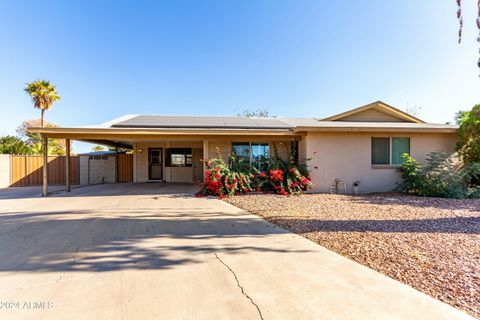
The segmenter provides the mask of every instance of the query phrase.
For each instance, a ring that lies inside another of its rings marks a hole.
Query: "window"
[[[267,162],[269,157],[269,143],[262,143],[240,142],[232,143],[232,152],[237,158],[242,159],[246,162],[259,169],[260,170],[266,170],[267,166]]]
[[[405,153],[410,154],[410,138],[398,137],[388,138],[390,137],[383,137],[379,138],[375,137],[372,137],[371,143],[372,161],[372,165],[402,165],[402,155]]]
[[[377,165],[389,165],[390,163],[390,138],[372,138],[372,164]]]
[[[268,166],[269,150],[269,144],[267,143],[252,143],[251,145],[252,155],[251,164],[258,169],[262,171],[266,170]]]
[[[169,167],[191,167],[192,165],[192,149],[190,148],[170,148],[166,150],[166,166]]]
[[[247,142],[246,143],[242,142],[243,143],[233,143],[232,146],[232,153],[239,159],[243,159],[245,162],[250,163],[250,144],[251,143]]]
[[[410,139],[408,138],[392,138],[392,164],[396,165],[400,165],[403,163],[402,159],[402,155],[406,153],[410,155]]]

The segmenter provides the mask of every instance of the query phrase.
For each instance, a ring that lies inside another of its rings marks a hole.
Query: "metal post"
[[[66,148],[65,167],[65,178],[66,188],[66,192],[70,192],[71,191],[70,180],[70,139],[65,139],[66,144]]]
[[[43,135],[42,134],[43,144],[43,183],[42,196],[47,198],[48,194],[48,140],[47,136]]]

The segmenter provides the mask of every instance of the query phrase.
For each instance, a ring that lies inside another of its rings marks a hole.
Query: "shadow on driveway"
[[[200,254],[213,253],[218,251],[231,253],[280,252],[306,252],[301,250],[276,249],[269,246],[251,245],[254,241],[247,245],[243,245],[239,238],[261,238],[275,234],[280,234],[288,232],[272,226],[258,219],[227,213],[196,209],[193,214],[191,209],[172,208],[164,207],[158,210],[135,208],[113,208],[109,211],[76,210],[45,212],[14,212],[0,214],[0,271],[32,271],[37,272],[60,271],[107,271],[131,269],[160,269],[182,264],[201,262]]]

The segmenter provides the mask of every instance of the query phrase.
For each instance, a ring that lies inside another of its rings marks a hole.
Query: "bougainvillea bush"
[[[313,186],[308,171],[304,166],[300,166],[293,161],[294,160],[286,161],[277,157],[269,160],[269,169],[264,173],[260,173],[260,175],[263,180],[260,184],[261,190],[265,192],[271,192],[283,195],[300,194],[309,189]]]
[[[277,157],[268,160],[268,165],[266,171],[260,171],[239,159],[230,155],[228,163],[225,163],[221,156],[220,157],[206,161],[205,179],[202,189],[196,196],[216,196],[221,198],[244,193],[255,192],[273,193],[283,195],[300,194],[313,186],[307,169],[297,164],[293,160],[285,161]]]

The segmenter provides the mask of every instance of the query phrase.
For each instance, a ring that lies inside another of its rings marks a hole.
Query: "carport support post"
[[[42,196],[47,198],[48,194],[48,139],[46,135],[42,135],[43,143],[43,181]]]
[[[70,192],[71,191],[70,180],[70,139],[65,139],[66,144],[66,148],[65,167],[65,178],[66,188],[66,192]]]
[[[204,180],[205,182],[205,171],[207,167],[206,166],[209,156],[209,140],[203,140],[203,173],[202,171]]]

